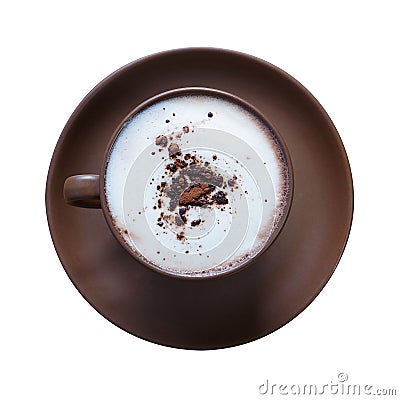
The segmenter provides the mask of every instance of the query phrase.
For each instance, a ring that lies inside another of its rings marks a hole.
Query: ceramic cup
[[[180,278],[213,278],[235,272],[249,265],[270,246],[279,234],[287,218],[292,200],[293,177],[291,161],[285,144],[277,131],[260,112],[247,102],[234,95],[214,89],[197,87],[175,89],[153,97],[134,108],[110,135],[110,142],[105,150],[100,174],[81,174],[68,177],[64,184],[64,198],[67,204],[80,207],[101,209],[111,231],[122,246],[138,261],[157,272]]]

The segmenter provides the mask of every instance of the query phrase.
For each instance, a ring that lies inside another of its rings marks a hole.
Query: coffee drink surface
[[[265,247],[282,216],[288,201],[289,181],[288,165],[278,139],[267,123],[249,109],[222,96],[203,94],[177,94],[173,97],[156,102],[132,116],[122,127],[113,145],[107,164],[105,179],[105,188],[107,204],[115,225],[127,244],[138,257],[160,270],[182,276],[198,276],[213,275],[234,269],[251,259]]]

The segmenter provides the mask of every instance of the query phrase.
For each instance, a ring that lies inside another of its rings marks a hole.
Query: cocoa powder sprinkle
[[[215,187],[206,183],[200,183],[192,185],[181,194],[179,204],[182,205],[201,205],[199,203],[199,199],[209,193],[215,189]],[[206,200],[200,202],[201,204],[206,204]]]

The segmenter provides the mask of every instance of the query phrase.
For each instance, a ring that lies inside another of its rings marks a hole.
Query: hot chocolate
[[[137,256],[154,266],[169,273],[188,276],[211,275],[236,268],[259,253],[267,244],[279,221],[288,202],[289,175],[288,164],[276,135],[264,120],[247,107],[221,96],[206,94],[175,94],[174,97],[161,100],[141,110],[124,123],[114,143],[108,160],[105,177],[105,187],[107,204],[115,225],[126,242]]]

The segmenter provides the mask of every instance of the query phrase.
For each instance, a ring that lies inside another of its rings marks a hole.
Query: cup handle
[[[99,175],[93,174],[85,174],[83,175],[75,175],[67,178],[64,183],[63,193],[65,202],[69,205],[86,208],[101,208],[100,195],[100,179]]]

